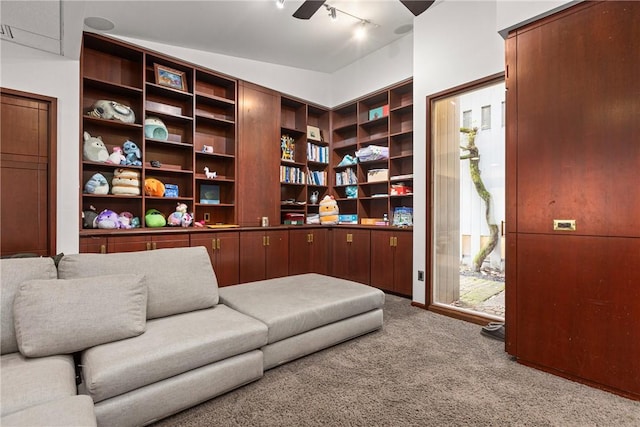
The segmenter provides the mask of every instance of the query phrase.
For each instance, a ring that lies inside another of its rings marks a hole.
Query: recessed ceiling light
[[[395,34],[405,34],[413,30],[413,25],[411,24],[404,24],[406,25],[402,25],[396,28],[394,31]]]
[[[84,19],[84,24],[88,27],[100,31],[107,31],[111,30],[115,27],[114,23],[104,18],[98,17],[88,17]]]

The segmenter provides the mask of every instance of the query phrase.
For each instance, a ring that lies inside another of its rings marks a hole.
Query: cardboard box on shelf
[[[372,169],[367,172],[367,182],[377,182],[384,181],[388,180],[388,169]]]

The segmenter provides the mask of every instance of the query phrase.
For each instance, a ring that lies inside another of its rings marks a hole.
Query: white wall
[[[430,169],[425,165],[426,147],[426,97],[463,84],[504,71],[504,41],[498,31],[506,29],[511,29],[568,6],[573,2],[550,0],[539,1],[523,0],[446,0],[436,3],[425,13],[414,19],[413,77],[414,85],[414,248],[413,301],[424,304],[426,300],[426,285],[429,281],[421,282],[417,280],[417,270],[425,270],[427,249],[426,234],[426,213],[427,201],[425,197],[427,175]]]
[[[274,90],[325,106],[330,106],[330,94],[328,89],[331,75],[297,68],[267,63],[246,59],[210,53],[203,51],[132,38],[118,37],[127,42],[190,62],[233,77],[267,87]]]
[[[331,85],[330,89],[331,101],[330,106],[334,107],[393,84],[413,76],[413,40],[412,33],[409,34],[384,47],[360,60],[341,69],[331,75]]]
[[[7,88],[44,95],[57,98],[58,113],[57,125],[57,252],[78,253],[79,237],[79,110],[79,61],[9,42],[3,41],[0,44],[0,86]],[[29,221],[30,212],[25,212],[25,221]]]

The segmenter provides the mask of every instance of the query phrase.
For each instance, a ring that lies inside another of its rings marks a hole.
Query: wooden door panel
[[[1,244],[4,253],[35,253],[42,256],[48,255],[48,230],[46,218],[40,218],[47,213],[47,173],[46,164],[15,162],[8,162],[3,157],[1,172],[1,187],[2,199],[0,221],[2,225]]]
[[[640,204],[640,192],[637,187],[640,165],[640,109],[636,90],[640,73],[640,28],[635,21],[640,13],[640,2],[627,2],[623,7],[608,1],[581,9],[563,18],[523,32],[517,36],[518,145],[517,150],[518,213],[518,232],[553,232],[553,219],[576,219],[578,235],[640,236],[640,227],[636,226]],[[588,41],[578,39],[585,28],[589,28]],[[544,61],[539,55],[544,51]]]
[[[267,242],[266,253],[265,276],[267,279],[286,276],[289,274],[289,235],[287,230],[272,230],[266,233],[268,238]]]
[[[315,273],[328,275],[329,271],[329,261],[328,257],[329,251],[328,229],[315,229],[309,232],[312,234],[311,250],[310,271]]]
[[[370,284],[371,246],[371,239],[369,230],[355,229],[348,230],[353,236],[353,241],[347,245],[349,246],[348,268],[350,271],[349,276],[351,280],[365,284]]]
[[[394,250],[394,291],[400,294],[408,296],[412,296],[413,278],[412,274],[413,266],[413,236],[412,232],[400,232],[393,235],[397,238]]]
[[[289,273],[292,275],[308,273],[312,271],[311,264],[311,260],[313,248],[312,244],[308,238],[310,231],[305,229],[306,230],[289,230]]]
[[[238,221],[241,226],[260,226],[260,217],[267,216],[271,224],[279,223],[279,206],[277,202],[279,197],[279,156],[280,152],[278,118],[279,104],[278,99],[273,91],[243,82],[239,87],[239,114],[240,132],[238,144],[238,186],[243,190],[238,193]]]
[[[2,226],[0,244],[0,253],[4,255],[24,252],[35,253],[43,256],[56,254],[56,237],[55,134],[56,104],[55,99],[2,88],[1,99],[0,154],[1,160],[0,183],[0,222]]]
[[[518,238],[517,248],[519,263],[517,274],[518,291],[517,298],[517,343],[518,355],[521,359],[548,367],[605,385],[640,395],[640,330],[637,323],[640,318],[640,259],[640,239],[585,236],[553,236],[520,234]]]
[[[242,231],[240,235],[239,277],[240,283],[244,283],[264,279],[266,266],[265,263],[265,248],[263,238],[265,236],[263,231]]]
[[[170,233],[172,234],[160,235],[151,235],[152,249],[174,248],[179,247],[186,247],[190,246],[190,241],[188,233]]]
[[[371,232],[371,285],[378,288],[389,291],[394,291],[394,252],[390,241],[393,237],[395,233],[388,231],[378,231],[376,230]]]
[[[240,242],[238,232],[227,232],[218,234],[216,238],[219,239],[219,247],[216,252],[216,259],[214,267],[219,286],[227,286],[239,283],[239,266],[238,262]]]
[[[123,252],[131,252],[149,250],[151,249],[151,241],[149,236],[143,235],[134,235],[130,236],[108,236],[108,246],[107,251],[108,253]]]

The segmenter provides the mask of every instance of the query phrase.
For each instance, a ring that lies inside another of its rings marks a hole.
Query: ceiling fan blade
[[[403,5],[416,16],[420,15],[420,14],[426,10],[433,4],[435,0],[428,0],[424,1],[420,0],[399,0]]]
[[[307,20],[311,18],[316,12],[325,2],[327,0],[306,0],[296,11],[292,16],[299,19],[303,19]]]

